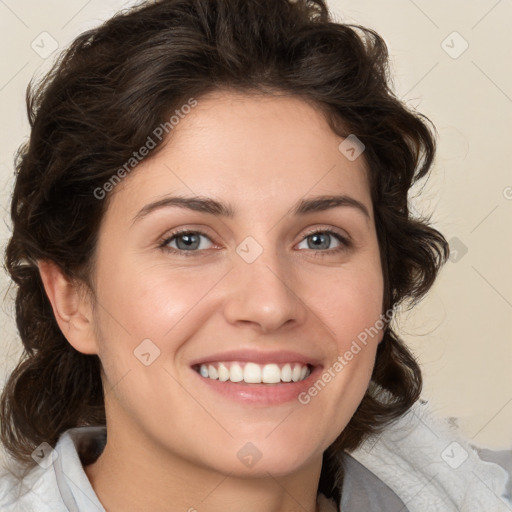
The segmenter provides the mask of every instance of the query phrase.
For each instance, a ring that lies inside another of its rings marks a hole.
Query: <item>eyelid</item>
[[[323,225],[319,224],[321,225],[316,225],[309,230],[306,231],[302,236],[303,238],[309,235],[319,231],[334,232],[343,238],[352,243],[352,237],[346,231],[334,226],[328,225]]]
[[[183,227],[172,229],[167,232],[158,239],[162,241],[182,233],[196,232],[211,238],[213,237],[206,231],[210,230],[207,227],[190,225],[190,226]],[[302,236],[303,238],[309,235],[322,230],[329,231],[333,231],[352,242],[352,238],[347,231],[335,226],[324,224],[315,224],[310,227],[304,228],[305,230]]]

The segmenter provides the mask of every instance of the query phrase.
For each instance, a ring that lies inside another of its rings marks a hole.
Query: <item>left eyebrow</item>
[[[132,224],[139,221],[150,213],[156,210],[167,207],[177,207],[191,210],[222,217],[231,218],[235,218],[235,210],[230,204],[226,204],[210,198],[206,198],[198,196],[194,197],[188,197],[168,196],[146,205],[136,214],[132,220]],[[350,207],[363,214],[367,220],[371,220],[369,212],[364,204],[351,196],[343,195],[324,195],[301,200],[292,208],[292,215],[305,215],[311,213],[323,211],[339,207]]]

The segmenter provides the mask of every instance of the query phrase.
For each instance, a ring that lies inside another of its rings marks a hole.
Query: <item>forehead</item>
[[[254,208],[262,213],[275,207],[290,207],[301,198],[321,194],[349,194],[365,204],[371,214],[372,208],[367,179],[367,170],[363,155],[352,162],[337,148],[344,139],[332,131],[320,109],[296,96],[246,94],[224,91],[216,91],[198,99],[196,106],[180,118],[159,152],[145,159],[116,187],[112,201],[125,214],[167,194],[197,195],[221,198],[238,208]]]

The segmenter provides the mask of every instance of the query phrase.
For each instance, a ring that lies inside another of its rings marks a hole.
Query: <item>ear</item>
[[[98,349],[94,329],[92,310],[92,306],[76,284],[71,281],[53,261],[37,260],[38,266],[41,278],[47,295],[51,303],[56,320],[62,333],[73,347],[78,351],[85,354],[98,354]]]

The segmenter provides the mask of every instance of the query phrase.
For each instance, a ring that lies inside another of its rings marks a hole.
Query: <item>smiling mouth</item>
[[[242,383],[251,384],[278,384],[299,382],[306,379],[312,372],[314,368],[312,365],[295,362],[283,363],[258,364],[253,362],[241,361],[231,361],[227,362],[216,362],[192,365],[192,369],[206,379],[218,380],[222,382]]]

